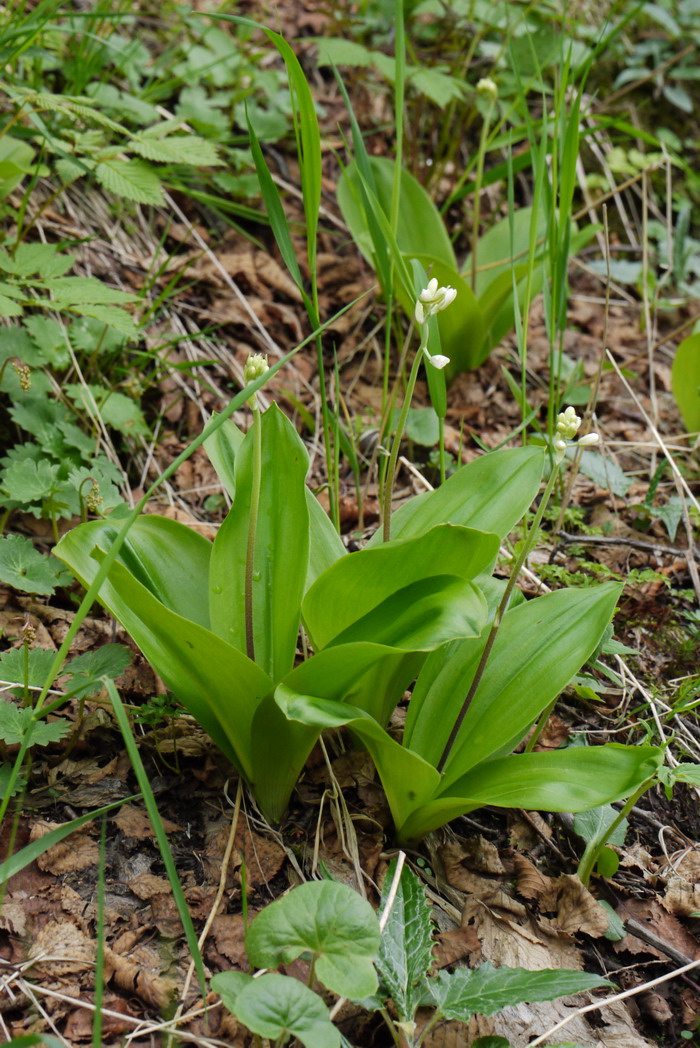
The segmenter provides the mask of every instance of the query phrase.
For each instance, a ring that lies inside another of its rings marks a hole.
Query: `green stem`
[[[259,410],[256,405],[253,409],[253,468],[251,498],[248,525],[244,594],[246,638],[246,652],[251,661],[255,661],[254,642],[253,597],[253,590],[255,546],[260,497],[261,482],[262,450],[261,420]]]
[[[386,1008],[379,1008],[379,1013],[384,1021],[390,1033],[395,1046],[398,1048],[402,1048],[402,1041],[395,1025],[387,1011]]]
[[[655,782],[655,777],[650,777],[639,788],[626,802],[617,816],[600,837],[597,835],[587,844],[577,870],[578,877],[587,888],[594,868],[598,860],[601,851],[617,828],[629,814],[639,800]]]
[[[422,326],[421,342],[414,359],[407,386],[403,404],[399,418],[391,450],[385,477],[383,499],[383,541],[390,541],[392,498],[393,485],[400,446],[416,382],[419,369],[428,338],[428,327],[427,323]]]
[[[543,731],[548,721],[557,702],[558,696],[556,696],[541,714],[534,730],[524,749],[524,753],[529,753],[533,750]]]
[[[442,772],[456,740],[465,717],[480,683],[499,630],[520,571],[534,544],[548,503],[555,485],[559,470],[558,462],[553,468],[529,532],[523,543],[521,550],[512,567],[511,573],[497,610],[480,660],[468,692],[451,732],[437,767],[438,772]]]
[[[29,651],[29,643],[25,640],[23,647],[23,663],[24,685],[24,692],[23,703],[25,707],[29,706],[31,701],[30,697],[29,682],[29,664],[30,660]]]
[[[471,289],[476,292],[477,266],[477,251],[479,236],[480,214],[480,196],[483,179],[486,147],[488,137],[489,127],[495,102],[492,100],[489,105],[485,116],[480,135],[474,195],[471,262]]]

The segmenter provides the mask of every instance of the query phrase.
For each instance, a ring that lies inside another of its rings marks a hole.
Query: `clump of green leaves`
[[[444,1019],[468,1022],[473,1014],[491,1015],[509,1005],[546,1000],[611,984],[603,978],[577,971],[553,970],[496,969],[487,963],[476,970],[433,971],[433,926],[422,883],[405,864],[397,876],[397,860],[393,860],[386,874],[381,902],[381,924],[370,905],[348,886],[328,881],[306,883],[269,905],[252,922],[246,934],[246,951],[253,966],[272,970],[301,956],[311,963],[307,986],[292,977],[270,972],[259,977],[237,972],[224,972],[212,978],[212,988],[219,993],[225,1006],[254,1033],[285,1045],[295,1036],[306,1048],[335,1048],[349,1044],[333,1024],[328,1008],[311,988],[316,979],[331,991],[382,1015],[396,1043],[418,1048],[435,1025]],[[419,1008],[432,1009],[431,1019],[417,1036],[416,1013]]]

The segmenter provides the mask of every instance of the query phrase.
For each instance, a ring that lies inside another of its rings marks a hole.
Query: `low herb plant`
[[[223,972],[210,981],[227,1009],[253,1033],[273,1040],[280,1048],[295,1037],[307,1048],[337,1048],[349,1045],[332,1020],[339,1008],[330,1009],[313,989],[316,980],[332,992],[382,1016],[388,1026],[394,1043],[402,1048],[419,1048],[435,1025],[444,1019],[468,1022],[473,1014],[491,1015],[508,1005],[545,1000],[610,984],[606,979],[577,971],[499,968],[486,964],[475,970],[433,971],[433,924],[422,883],[408,867],[392,860],[385,879],[379,919],[369,903],[350,887],[332,881],[308,882],[267,906],[250,922],[245,941],[249,961],[257,973]],[[310,962],[307,984],[273,970],[300,957]],[[425,1008],[433,1013],[417,1034],[416,1012]]]
[[[309,460],[295,429],[274,404],[263,414],[252,397],[253,422],[245,436],[233,423],[222,424],[204,445],[233,502],[213,544],[178,522],[152,515],[135,520],[98,597],[125,627],[172,691],[232,761],[254,793],[266,818],[280,820],[309,752],[324,729],[348,726],[372,755],[390,804],[399,840],[412,841],[453,818],[484,804],[576,812],[631,795],[654,773],[663,756],[657,747],[609,745],[542,753],[513,753],[538,719],[549,712],[557,696],[596,649],[613,613],[620,586],[611,583],[587,590],[565,589],[527,602],[514,594],[515,579],[536,535],[561,463],[580,422],[570,408],[560,415],[551,453],[554,464],[531,529],[506,584],[491,577],[500,542],[525,512],[539,490],[546,449],[528,447],[491,453],[458,471],[441,488],[408,501],[391,520],[391,484],[406,412],[420,366],[443,366],[446,358],[428,351],[433,322],[454,296],[431,282],[418,297],[414,316],[422,334],[387,471],[383,526],[363,550],[349,554],[305,483]],[[62,539],[55,552],[85,585],[94,580],[117,532],[108,518],[81,525]],[[386,730],[395,705],[415,681],[402,742]],[[245,376],[260,382],[266,363],[252,357]],[[296,666],[300,623],[305,658]]]

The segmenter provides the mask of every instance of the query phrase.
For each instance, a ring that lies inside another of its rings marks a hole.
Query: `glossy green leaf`
[[[488,608],[480,590],[473,583],[448,575],[437,575],[411,583],[396,592],[333,638],[328,644],[336,646],[364,641],[370,641],[407,651],[426,651],[455,637],[477,637],[486,623]]]
[[[310,697],[290,692],[283,685],[277,689],[275,698],[287,717],[323,729],[347,726],[360,738],[372,757],[381,779],[396,826],[400,828],[416,810],[429,802],[439,788],[441,777],[437,771],[419,756],[397,742],[370,716],[363,711],[345,704]]]
[[[621,587],[617,584],[605,584],[595,588],[562,590],[528,601],[506,612],[481,680],[444,769],[444,788],[472,767],[497,754],[508,752],[518,743],[543,709],[554,699],[595,650],[613,612]],[[409,709],[406,728],[406,743],[432,764],[437,764],[470,685],[485,643],[485,637],[478,641],[455,642],[438,655],[431,655],[422,669]]]
[[[428,255],[442,262],[453,269],[457,268],[454,251],[441,216],[428,194],[412,175],[404,169],[401,176],[401,190],[397,238],[398,248],[406,256]],[[369,263],[372,264],[372,242],[365,215],[360,204],[359,179],[357,167],[353,161],[345,170],[338,181],[337,198],[341,212],[355,242]],[[380,157],[369,157],[373,178],[376,197],[386,217],[390,215],[394,163],[391,159]]]
[[[320,574],[346,553],[345,546],[329,518],[312,492],[305,486],[305,494],[309,515],[309,559],[306,583],[307,590]],[[232,500],[235,493],[235,458],[245,435],[232,420],[227,420],[205,443],[205,449],[221,481]]]
[[[305,491],[305,478],[308,467],[306,451],[291,423],[274,404],[259,419],[262,429],[262,462],[260,496],[256,531],[253,578],[253,637],[256,663],[275,680],[281,679],[293,665],[299,626],[299,612],[307,572],[309,520]],[[212,629],[232,646],[244,652],[246,648],[246,621],[244,597],[249,521],[253,480],[254,432],[252,426],[237,451],[235,459],[235,495],[232,507],[217,534],[211,554],[209,600]]]
[[[248,781],[253,777],[250,761],[251,724],[256,705],[274,687],[271,679],[244,655],[211,632],[168,609],[118,561],[113,567],[100,592],[100,600],[125,628],[170,689],[235,765],[241,770]],[[60,554],[69,566],[74,567],[63,549]]]
[[[483,964],[477,970],[459,969],[450,973],[443,971],[427,982],[422,1004],[433,1007],[446,1019],[467,1023],[473,1014],[491,1015],[506,1007],[526,1002],[546,1001],[599,987],[613,985],[607,980],[597,975],[567,969],[547,969],[532,971],[516,968],[494,968],[489,964]]]
[[[234,1012],[235,1002],[242,990],[252,982],[252,976],[243,972],[231,971],[226,971],[215,974],[210,981],[210,985],[213,991],[219,994],[224,1005],[229,1011]]]
[[[380,997],[390,997],[394,1004],[400,1022],[411,1023],[425,991],[426,975],[433,965],[433,926],[424,886],[408,865],[404,865],[394,899],[382,934],[377,963],[380,979]],[[390,864],[385,876],[380,907],[382,914],[387,905],[396,866],[395,858]]]
[[[526,447],[498,451],[487,454],[462,467],[435,491],[423,493],[406,502],[392,517],[392,534],[394,539],[405,539],[422,534],[435,526],[446,522],[467,526],[504,537],[529,508],[539,489],[544,461],[543,448]],[[366,548],[372,548],[381,544],[381,534],[377,531]]]
[[[309,952],[316,958],[316,975],[325,986],[341,996],[360,997],[373,993],[377,987],[377,977],[373,963],[379,947],[380,937],[378,918],[369,902],[347,885],[331,881],[314,881],[300,885],[287,894],[267,905],[254,919],[246,935],[246,950],[251,963],[258,967],[275,968],[292,961]]]
[[[245,986],[235,987],[233,999],[228,998],[226,983],[217,975],[215,988],[221,995],[224,1003],[240,1022],[252,1032],[275,1043],[282,1043],[289,1037],[295,1037],[307,1048],[340,1048],[340,1033],[330,1020],[328,1009],[320,997],[298,980],[290,976],[272,973],[250,980]],[[238,973],[222,973],[228,975]]]
[[[438,574],[456,575],[464,579],[472,578],[491,562],[497,551],[498,542],[495,536],[464,528],[442,525],[412,539],[387,543],[346,556],[325,572],[306,594],[303,605],[304,620],[317,648],[324,647],[398,591],[414,583]],[[357,635],[353,640],[375,639]]]
[[[400,826],[399,835],[402,841],[416,840],[459,815],[485,805],[533,810],[577,812],[625,798],[630,795],[653,774],[663,760],[661,748],[607,744],[594,747],[572,747],[566,750],[543,753],[516,754],[483,762],[448,787],[443,787],[435,799],[419,808]]]
[[[700,333],[696,333],[683,340],[677,348],[672,365],[671,376],[672,390],[687,432],[692,433],[700,432]]]
[[[212,544],[195,530],[171,519],[155,515],[142,515],[133,523],[117,559],[165,608],[208,629],[209,613],[205,581],[208,577]],[[84,585],[89,585],[97,573],[99,562],[91,555],[96,546],[106,551],[117,534],[118,527],[107,519],[93,521],[79,526],[66,534],[55,547],[54,554],[65,563]]]

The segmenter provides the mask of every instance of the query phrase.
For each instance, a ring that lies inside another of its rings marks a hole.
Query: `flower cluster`
[[[266,373],[268,369],[268,360],[267,355],[261,354],[252,354],[248,358],[244,366],[243,373],[244,382],[246,385],[254,381]],[[251,409],[255,409],[257,405],[256,393],[248,399],[248,404]]]
[[[430,317],[447,308],[455,300],[457,293],[456,289],[449,286],[445,287],[439,287],[437,278],[432,278],[426,288],[422,290],[416,302],[414,315],[416,323],[421,326],[425,325]],[[423,346],[426,357],[433,366],[439,369],[443,368],[450,362],[448,357],[440,354],[431,355],[426,345]],[[427,331],[423,338],[427,341]]]
[[[582,420],[576,413],[574,408],[570,406],[558,415],[553,447],[557,464],[563,460],[569,441],[575,437],[580,427]],[[589,433],[579,438],[577,445],[582,447],[596,445],[599,441],[599,435],[595,433]]]

